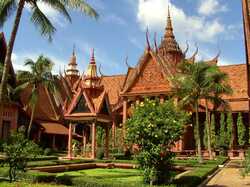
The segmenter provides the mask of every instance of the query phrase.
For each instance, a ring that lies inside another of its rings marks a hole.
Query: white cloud
[[[35,62],[40,54],[41,53],[13,53],[12,56],[12,61],[14,68],[15,71],[22,70],[28,70],[30,69],[26,66],[24,66],[24,63],[26,59],[31,59]],[[65,66],[66,68],[67,62],[58,57],[54,56],[55,55],[46,54],[46,58],[47,57],[52,60],[52,61],[54,64],[53,73],[57,74],[61,69],[62,71]]]
[[[147,26],[151,30],[159,31],[163,31],[164,27],[166,26],[167,10],[168,5],[170,5],[171,14],[172,16],[175,34],[180,41],[184,41],[189,40],[193,41],[210,42],[217,42],[217,37],[225,31],[225,25],[217,19],[209,20],[205,18],[207,17],[201,16],[190,16],[185,13],[182,9],[176,6],[169,0],[149,0],[145,1],[143,0],[138,0],[138,6],[137,19],[140,25],[144,31]]]
[[[200,1],[198,9],[199,14],[207,16],[216,14],[220,12],[224,12],[228,10],[227,6],[226,5],[219,2],[219,0],[200,0]]]

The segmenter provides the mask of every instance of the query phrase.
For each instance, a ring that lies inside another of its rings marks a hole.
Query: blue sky
[[[124,0],[89,0],[88,2],[99,12],[100,18],[96,21],[77,12],[71,12],[73,23],[69,23],[56,12],[44,4],[40,4],[40,8],[44,11],[56,26],[57,30],[52,43],[41,37],[37,29],[29,21],[30,12],[27,6],[25,9],[15,45],[14,52],[12,58],[15,69],[25,69],[23,63],[26,58],[36,59],[38,55],[43,54],[51,58],[55,64],[55,72],[62,70],[66,67],[72,53],[73,45],[76,45],[77,62],[80,70],[83,71],[89,62],[91,48],[95,48],[97,65],[101,64],[103,74],[117,74],[126,73],[127,69],[125,62],[126,56],[128,56],[128,63],[132,66],[136,65],[145,48],[145,31],[148,26],[152,42],[154,34],[156,31],[158,43],[163,34],[166,23],[168,3],[170,6],[176,39],[184,51],[187,40],[190,47],[188,57],[195,51],[195,45],[199,45],[199,53],[198,58],[201,60],[211,59],[221,50],[220,64],[224,65],[241,63],[245,63],[245,53],[243,38],[243,31],[241,9],[241,5],[240,1],[226,0]],[[6,23],[2,29],[5,33],[8,41],[13,18]]]

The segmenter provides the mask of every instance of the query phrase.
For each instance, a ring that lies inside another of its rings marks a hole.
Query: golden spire
[[[94,87],[97,86],[97,78],[98,80],[97,72],[97,68],[95,60],[94,49],[92,49],[91,55],[90,62],[88,66],[87,70],[84,75],[85,79],[85,84],[90,87]]]
[[[79,72],[77,68],[76,56],[75,51],[75,46],[74,44],[73,49],[72,55],[71,57],[66,71],[67,73],[67,75],[78,75]]]

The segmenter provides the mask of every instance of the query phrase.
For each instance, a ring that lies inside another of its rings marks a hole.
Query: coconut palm
[[[27,87],[31,88],[31,92],[29,96],[28,103],[28,105],[31,109],[31,115],[29,124],[27,132],[27,135],[29,138],[34,116],[37,102],[39,98],[39,88],[43,87],[48,90],[52,93],[56,91],[56,83],[54,78],[51,72],[53,64],[51,60],[41,55],[38,58],[35,63],[33,60],[29,59],[25,61],[25,66],[29,66],[30,70],[31,71],[18,71],[17,74],[17,81],[21,84],[16,88],[20,90],[27,88]]]
[[[231,88],[227,83],[227,74],[223,72],[221,72],[217,66],[210,66],[206,76],[206,83],[203,88],[204,92],[203,94],[203,98],[205,101],[206,122],[205,125],[207,125],[206,129],[207,131],[207,146],[209,154],[210,159],[214,158],[213,157],[212,153],[211,140],[211,126],[210,113],[208,107],[209,103],[210,103],[216,108],[220,107],[220,106],[225,109],[229,108],[228,107],[228,103],[221,97],[224,95],[230,94],[232,93],[232,89]]]
[[[202,154],[201,149],[201,138],[200,134],[199,113],[199,101],[204,98],[204,88],[207,84],[207,73],[210,67],[209,65],[203,62],[195,63],[192,64],[186,61],[184,61],[180,64],[179,68],[180,72],[174,77],[172,82],[174,86],[173,89],[174,94],[179,100],[178,104],[179,103],[182,107],[186,107],[190,108],[195,111],[195,138],[197,146],[198,157],[200,163],[203,162]]]
[[[41,35],[47,37],[51,41],[52,37],[56,30],[56,29],[49,19],[42,11],[39,7],[38,3],[43,3],[54,9],[63,15],[67,20],[71,22],[71,18],[69,14],[68,10],[78,10],[89,16],[97,18],[98,16],[97,12],[84,0],[0,0],[0,28],[4,24],[11,15],[15,13],[15,16],[12,30],[7,48],[6,56],[5,58],[2,79],[1,77],[0,94],[0,104],[3,100],[3,91],[6,86],[7,77],[7,73],[10,65],[11,57],[14,45],[15,40],[19,26],[22,14],[25,6],[31,10],[31,20],[41,33]]]

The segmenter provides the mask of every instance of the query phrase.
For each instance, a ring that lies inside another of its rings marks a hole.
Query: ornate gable
[[[160,92],[166,92],[170,90],[170,86],[163,73],[162,68],[159,63],[154,60],[151,55],[147,59],[142,66],[142,67],[136,78],[128,91],[128,93],[144,93],[151,92],[149,93]]]

